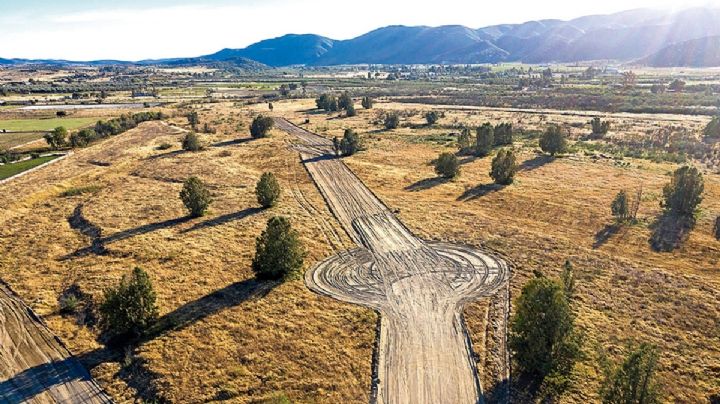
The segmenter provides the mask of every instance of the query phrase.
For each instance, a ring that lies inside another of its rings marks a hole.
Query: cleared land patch
[[[10,132],[36,132],[49,131],[61,126],[62,126],[69,130],[77,129],[94,124],[99,118],[85,117],[81,117],[79,118],[60,118],[36,119],[0,120],[0,132],[4,130]]]

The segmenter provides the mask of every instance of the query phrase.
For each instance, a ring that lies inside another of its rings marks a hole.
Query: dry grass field
[[[355,128],[366,141],[367,150],[346,161],[363,181],[383,199],[417,235],[425,239],[469,243],[495,249],[513,264],[512,292],[515,297],[535,269],[550,275],[558,274],[567,258],[575,265],[579,288],[574,303],[580,327],[585,334],[584,359],[576,368],[576,384],[563,400],[569,402],[596,401],[600,378],[599,358],[603,350],[616,360],[630,341],[649,341],[662,349],[660,377],[667,402],[703,402],[720,391],[720,292],[720,243],[711,236],[712,223],[720,212],[720,176],[706,171],[705,197],[697,226],[683,247],[672,253],[656,253],[650,247],[651,225],[659,214],[662,186],[670,180],[668,174],[677,166],[629,159],[621,166],[611,159],[594,160],[580,155],[552,160],[537,156],[532,148],[519,146],[521,169],[514,185],[503,188],[491,186],[490,159],[465,158],[460,178],[448,182],[437,179],[430,162],[441,152],[454,150],[427,140],[449,131],[440,129],[406,128],[385,132],[371,122],[379,109],[408,108],[395,104],[377,104],[376,110],[360,111],[358,117],[337,119],[323,115],[310,115],[309,129],[331,136],[341,136],[343,128]],[[639,224],[625,228],[607,238],[600,236],[611,220],[609,204],[620,189],[634,190],[641,186],[644,191]],[[529,129],[546,122],[563,122],[586,119],[564,114],[528,115],[486,110],[448,113],[446,119],[476,124],[486,121],[518,120]],[[612,120],[622,121],[629,131],[641,132],[649,125],[664,125],[678,116],[659,116],[656,121],[624,114]],[[467,308],[466,315],[477,346],[481,347],[485,302]],[[295,123],[303,122],[310,103],[291,106],[275,105],[287,115],[293,107],[297,110]],[[705,118],[691,119],[680,123],[692,128],[701,127]],[[413,123],[420,125],[424,119],[418,114]]]
[[[281,393],[297,402],[367,402],[370,390],[371,360],[377,317],[372,311],[314,295],[299,279],[277,286],[255,282],[250,269],[255,239],[273,214],[290,216],[308,250],[306,268],[352,244],[340,230],[341,241],[330,238],[331,228],[340,229],[289,144],[292,138],[275,129],[270,139],[248,140],[251,116],[268,108],[264,103],[242,109],[227,103],[198,106],[199,117],[219,130],[217,135],[200,135],[209,147],[198,153],[178,151],[183,130],[154,121],[78,152],[61,162],[0,187],[0,276],[45,320],[118,402],[148,401],[201,402],[211,401],[260,402]],[[514,184],[503,188],[488,185],[490,159],[463,158],[461,177],[452,181],[436,180],[431,161],[442,151],[455,151],[445,127],[424,128],[421,112],[407,118],[414,126],[386,132],[375,121],[380,110],[429,109],[421,105],[381,103],[351,119],[312,112],[313,100],[275,102],[274,113],[294,122],[327,137],[340,136],[345,128],[356,128],[368,149],[346,160],[355,173],[421,238],[479,245],[496,251],[512,264],[511,292],[515,297],[535,269],[556,276],[567,258],[573,262],[578,280],[574,308],[585,337],[584,358],[575,368],[576,382],[562,402],[597,402],[601,351],[619,359],[630,340],[653,342],[662,349],[659,374],[666,402],[705,402],[711,394],[720,394],[720,243],[711,236],[712,221],[720,212],[720,175],[706,172],[706,192],[698,225],[682,248],[671,253],[654,253],[649,246],[650,226],[660,212],[661,189],[675,165],[638,160],[593,159],[581,154],[551,160],[537,155],[529,140],[516,143],[523,167]],[[97,331],[58,313],[58,296],[73,283],[98,300],[104,290],[137,265],[148,271],[157,290],[163,327],[155,338],[124,354],[109,353],[96,341]],[[588,116],[476,109],[447,111],[439,125],[509,121],[530,131],[550,122],[587,122]],[[606,238],[599,236],[611,220],[608,204],[619,190],[641,187],[645,190],[638,223]],[[189,220],[178,197],[182,180],[194,174],[209,184],[215,200],[207,217]],[[611,136],[643,132],[651,126],[679,124],[698,130],[708,118],[647,117],[624,114],[610,117],[616,124]],[[270,211],[260,211],[252,190],[263,171],[274,171],[284,188],[281,204]],[[482,366],[487,301],[466,308],[466,317]],[[100,230],[108,252],[104,256],[91,253],[91,238],[70,226],[69,218]],[[63,198],[63,191],[90,186],[91,192]],[[156,150],[165,142],[175,145],[171,150]],[[173,118],[172,124],[185,126],[185,118]],[[574,138],[588,129],[572,128]]]

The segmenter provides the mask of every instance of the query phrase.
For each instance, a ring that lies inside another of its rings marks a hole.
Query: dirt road
[[[493,295],[508,279],[507,265],[500,259],[470,247],[423,241],[413,235],[377,197],[361,182],[341,160],[332,156],[332,142],[281,119],[276,119],[277,126],[301,140],[297,146],[306,167],[336,217],[358,247],[332,257],[306,273],[306,282],[312,290],[341,300],[374,308],[382,315],[377,363],[376,398],[377,403],[482,403],[482,392],[469,339],[461,313],[464,305],[480,297]]]
[[[111,401],[93,380],[85,369],[22,301],[0,282],[0,403],[111,403]]]

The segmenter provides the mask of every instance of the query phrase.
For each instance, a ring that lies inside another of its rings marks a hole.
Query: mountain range
[[[496,25],[475,29],[457,25],[435,27],[419,26],[387,26],[348,40],[337,40],[313,34],[296,35],[292,34],[259,42],[242,49],[224,49],[214,54],[198,57],[142,61],[134,64],[153,65],[231,64],[242,67],[258,68],[262,65],[277,67],[293,65],[323,66],[354,64],[462,64],[512,62],[538,63],[607,60],[644,64],[652,66],[692,66],[697,67],[720,66],[720,8],[707,8],[703,7],[671,12],[647,9],[638,9],[607,15],[586,16],[567,21],[557,20],[539,20],[516,24]],[[34,61],[11,59],[0,59],[0,64],[38,63],[75,63],[64,61]],[[95,61],[86,63],[95,65],[131,63],[118,61]]]

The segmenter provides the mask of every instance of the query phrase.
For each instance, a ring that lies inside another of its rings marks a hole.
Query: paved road
[[[71,354],[27,306],[3,284],[0,282],[0,403],[112,403],[110,399],[92,379],[87,371]]]
[[[332,157],[332,142],[281,119],[276,119],[277,126],[301,140],[297,147],[308,171],[336,217],[358,247],[334,256],[307,272],[306,283],[315,291],[341,300],[371,307],[381,312],[381,323],[375,398],[378,403],[482,403],[482,392],[469,339],[461,313],[464,305],[481,297],[492,295],[508,281],[507,265],[500,259],[470,247],[424,241],[414,236],[395,216],[352,172],[341,160]]]

